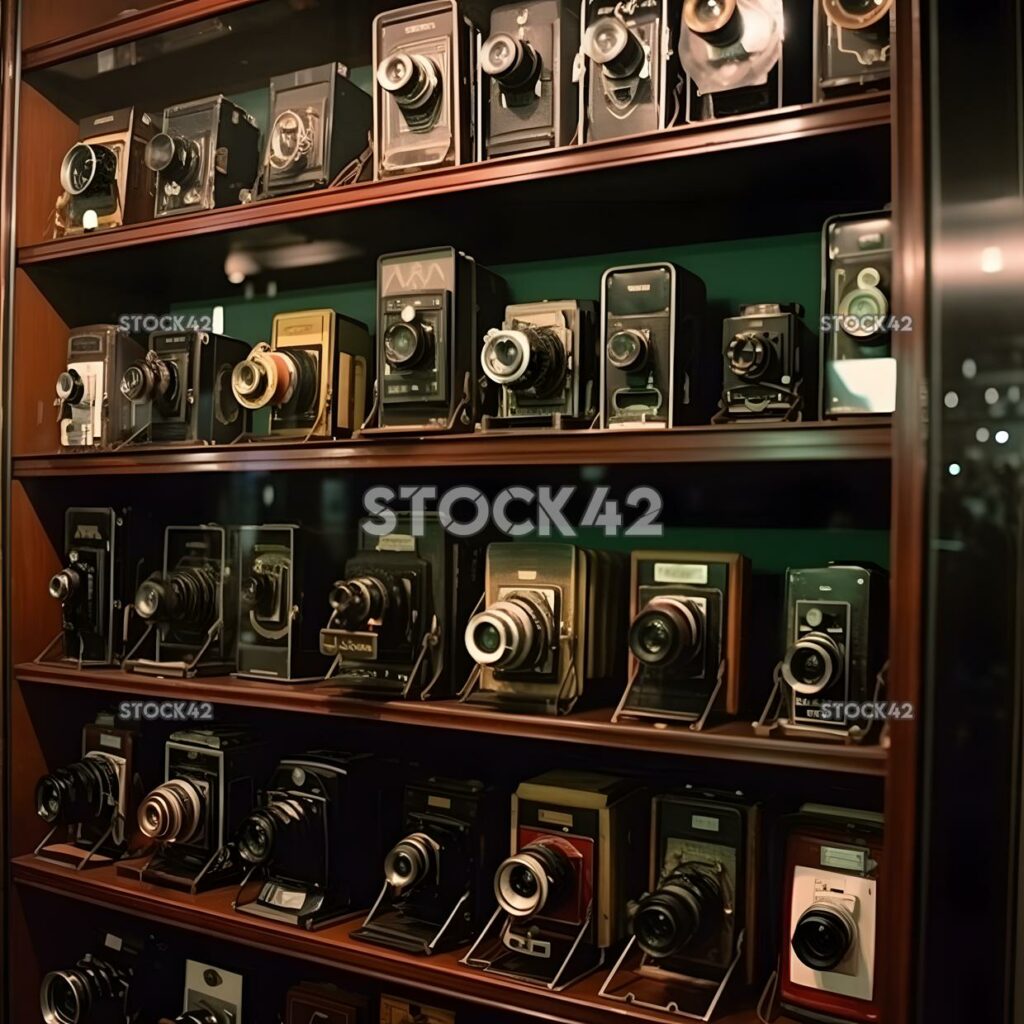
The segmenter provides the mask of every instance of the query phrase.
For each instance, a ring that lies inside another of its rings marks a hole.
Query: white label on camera
[[[415,552],[416,548],[416,543],[415,539],[412,535],[394,534],[389,534],[379,538],[377,545],[377,551],[408,552]]]
[[[538,810],[538,821],[545,824],[549,824],[571,828],[573,825],[573,815],[562,812],[545,809]]]
[[[122,744],[122,740],[120,736],[106,734],[102,734],[99,738],[99,742],[100,746],[117,750],[121,750]]]
[[[123,947],[123,941],[121,937],[108,932],[105,941],[105,946],[113,951],[120,952]]]
[[[654,582],[659,583],[671,583],[704,585],[708,583],[709,569],[706,564],[656,563],[654,567]]]
[[[714,832],[718,832],[720,828],[720,820],[715,817],[695,814],[691,816],[691,827],[695,829]]]
[[[842,848],[823,846],[820,852],[820,862],[821,866],[839,870],[846,870],[864,874],[866,867],[866,851],[858,849]]]
[[[538,572],[535,570],[519,570],[517,574],[517,578],[522,581],[532,581],[538,579]]]
[[[300,910],[306,899],[306,894],[302,892],[287,890],[276,886],[271,892],[267,901],[273,905],[285,909]]]
[[[451,801],[449,798],[433,795],[429,795],[427,800],[428,806],[446,810],[451,808]]]

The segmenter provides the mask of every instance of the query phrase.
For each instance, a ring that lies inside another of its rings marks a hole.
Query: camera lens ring
[[[440,88],[440,73],[434,61],[423,55],[398,52],[390,54],[383,58],[378,67],[376,74],[377,83],[383,91],[392,96],[399,107],[410,112],[416,112],[432,103],[437,96]]]
[[[56,769],[38,780],[35,791],[35,805],[38,816],[49,824],[77,824],[100,819],[108,809],[116,805],[119,793],[120,783],[117,770],[108,755],[94,751],[76,762]]]
[[[880,288],[881,275],[875,267],[863,267],[857,275],[855,286],[843,295],[838,305],[837,312],[843,332],[858,340],[866,340],[883,332],[884,323],[890,309],[889,300],[884,291]]]
[[[550,605],[541,593],[520,592],[498,601],[470,618],[465,631],[465,644],[470,655],[478,664],[507,671],[517,671],[533,668],[540,664],[555,638],[555,625]]]
[[[568,365],[565,347],[560,337],[550,328],[521,324],[516,327],[490,330],[485,336],[480,358],[484,374],[496,384],[517,391],[534,390],[539,398],[557,393],[564,386]]]
[[[45,1024],[78,1024],[86,1019],[86,1015],[91,1003],[90,994],[77,971],[51,971],[44,976],[40,992],[40,1005],[42,1017]],[[58,985],[66,986],[65,992],[72,997],[74,1009],[72,1013],[67,1013],[67,1004],[59,998],[56,989]]]
[[[840,28],[856,31],[874,26],[889,14],[894,0],[821,0],[825,16]]]
[[[72,406],[78,406],[85,394],[84,382],[77,370],[70,368],[58,374],[55,390],[58,400]]]
[[[315,127],[313,123],[316,116],[310,111],[304,116],[291,108],[277,115],[271,128],[267,148],[267,161],[272,169],[279,172],[296,169],[303,167],[313,146]],[[285,144],[288,137],[295,139],[291,144]]]
[[[501,386],[510,387],[523,378],[527,373],[530,365],[531,349],[530,340],[524,331],[513,329],[496,329],[488,332],[484,339],[484,345],[481,351],[481,365],[487,377]],[[503,346],[514,358],[514,362],[500,358]]]
[[[138,806],[138,825],[143,835],[157,842],[170,843],[186,843],[195,836],[201,825],[205,800],[204,796],[188,778],[176,778],[162,784],[148,794]]]
[[[77,142],[69,148],[62,161],[59,178],[62,189],[70,196],[79,196],[109,186],[115,180],[117,172],[117,157],[109,147],[81,142]]]
[[[393,369],[404,371],[413,369],[423,364],[433,352],[433,332],[430,326],[422,322],[413,314],[409,317],[404,310],[402,318],[390,324],[384,332],[383,341],[385,360]]]
[[[51,597],[65,605],[79,590],[82,582],[80,573],[71,567],[66,567],[51,577],[48,586],[48,592]]]
[[[796,692],[806,695],[818,694],[841,679],[843,674],[845,657],[842,646],[827,633],[813,632],[801,637],[787,649],[781,668],[782,676],[789,687]],[[813,668],[813,675],[807,679],[807,669],[813,664],[812,659],[820,663],[820,668]]]
[[[731,372],[742,380],[755,382],[763,378],[771,363],[771,351],[766,334],[752,331],[738,333],[730,341],[727,348],[726,355]]]
[[[364,628],[372,621],[384,622],[392,609],[391,590],[387,580],[375,575],[365,574],[335,583],[329,598],[329,602],[339,621],[349,628],[355,629]]]
[[[732,46],[742,39],[744,28],[742,13],[738,7],[737,0],[684,0],[683,11],[683,24],[687,29],[703,39],[710,45],[721,48]]]
[[[552,843],[541,840],[526,845],[499,865],[495,875],[494,888],[496,897],[502,910],[510,916],[524,918],[539,913],[559,896],[572,870],[565,852]]]
[[[649,357],[650,345],[648,338],[639,330],[627,328],[614,331],[609,337],[606,346],[606,356],[610,364],[620,371],[629,372],[641,370],[646,366]]]
[[[412,833],[404,838],[389,851],[384,860],[384,876],[388,884],[400,891],[411,888],[436,872],[438,851],[436,842],[425,833]]]
[[[638,612],[629,629],[629,650],[637,660],[646,665],[664,667],[679,660],[692,661],[703,647],[704,614],[695,603],[684,597],[660,596],[652,599]],[[645,631],[660,628],[662,643],[656,648],[644,640]]]
[[[605,16],[597,19],[586,29],[583,42],[583,49],[591,61],[601,67],[604,76],[613,79],[625,79],[638,74],[642,69],[647,56],[644,46],[636,34],[619,17]]]
[[[190,183],[196,174],[200,157],[199,148],[194,140],[178,136],[173,136],[165,132],[158,132],[147,141],[144,153],[144,162],[149,169],[169,179],[182,187]]]
[[[812,970],[826,972],[835,970],[849,954],[857,938],[857,924],[847,908],[835,902],[823,903],[814,904],[802,913],[794,928],[790,943],[794,953],[800,962]]]
[[[541,59],[532,45],[528,41],[517,38],[510,33],[500,32],[491,36],[484,42],[480,52],[480,66],[484,73],[490,76],[504,89],[511,91],[521,91],[534,86],[540,74],[541,68]]]

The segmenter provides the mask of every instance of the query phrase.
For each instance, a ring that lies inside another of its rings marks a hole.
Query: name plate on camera
[[[378,640],[376,633],[362,632],[354,632],[330,629],[323,629],[320,634],[320,648],[322,654],[330,656],[340,655],[353,660],[363,660],[372,661],[377,660]]]
[[[416,539],[412,535],[392,533],[379,538],[376,548],[377,551],[386,551],[406,553],[415,553],[416,549]]]
[[[859,849],[842,848],[838,847],[821,846],[820,859],[821,866],[837,870],[850,871],[863,874],[866,868],[866,851]]]
[[[707,564],[659,563],[654,564],[654,582],[659,583],[668,583],[702,585],[708,584],[709,570]]]

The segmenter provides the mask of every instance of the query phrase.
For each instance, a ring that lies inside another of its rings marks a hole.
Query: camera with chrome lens
[[[814,101],[888,87],[891,75],[892,57],[891,29],[894,12],[894,0],[818,0],[815,4],[814,39]]]
[[[242,1011],[243,1004],[244,982],[243,976],[188,959],[185,966],[184,1005],[181,1013],[172,1020],[163,1019],[160,1024],[243,1024],[244,1019]]]

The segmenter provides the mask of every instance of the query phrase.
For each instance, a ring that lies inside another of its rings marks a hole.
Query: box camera
[[[659,131],[676,123],[682,103],[681,93],[684,83],[675,48],[676,27],[679,20],[680,0],[649,0],[620,3],[613,0],[583,0],[583,28],[582,51],[587,61],[585,141],[598,141]]]
[[[149,349],[145,356],[128,365],[120,379],[119,392],[129,404],[132,438],[145,431],[152,442],[230,443],[247,429],[247,416],[231,390],[231,376],[234,366],[249,355],[249,345],[243,341],[202,331],[153,332],[149,338]]]
[[[129,107],[83,119],[80,123],[79,140],[71,146],[63,159],[60,170],[60,184],[63,191],[55,206],[55,238],[99,228],[115,227],[149,218],[152,214],[154,190],[153,177],[143,162],[145,147],[155,133],[155,128],[148,115]]]
[[[749,561],[739,554],[674,551],[638,551],[631,554],[630,616],[628,639],[630,654],[629,683],[613,719],[621,716],[667,718],[691,722],[694,729],[700,728],[717,706],[732,716],[740,711],[742,676],[742,641],[749,586]]]
[[[344,578],[335,582],[330,594],[331,615],[320,635],[320,651],[335,659],[327,676],[364,695],[390,697],[451,696],[469,669],[470,662],[457,628],[469,615],[483,588],[483,550],[476,542],[457,540],[445,530],[436,514],[423,514],[418,535],[412,513],[398,512],[391,533],[379,536],[371,531],[372,521],[366,518],[359,523],[359,552],[346,562]]]
[[[328,308],[278,314],[274,317],[270,344],[258,343],[232,371],[231,384],[236,400],[248,410],[270,409],[269,435],[276,438],[347,437],[359,428],[365,416],[371,343],[366,325]]]
[[[803,310],[800,305],[768,304],[741,305],[738,315],[725,319],[723,326],[723,393],[716,421],[792,420],[808,417],[816,420],[821,417],[820,368],[820,338],[808,329],[802,318]]]
[[[369,1024],[369,1001],[366,996],[348,991],[330,983],[300,982],[287,992],[284,1024]]]
[[[256,197],[262,199],[325,187],[333,183],[349,165],[356,166],[369,141],[372,128],[372,97],[352,83],[345,65],[331,63],[271,78],[269,125]]]
[[[500,389],[497,417],[483,417],[484,429],[503,427],[513,428],[550,427],[571,429],[591,427],[597,412],[598,350],[595,303],[565,299],[507,306],[502,327],[489,330],[485,335],[481,356],[482,369],[487,378]]]
[[[602,397],[601,420],[605,428],[645,428],[709,422],[720,394],[720,362],[704,335],[706,300],[703,280],[691,273],[668,262],[608,269],[602,277]]]
[[[378,262],[377,387],[376,423],[379,430],[418,432],[426,430],[471,430],[482,414],[496,412],[496,389],[481,389],[478,380],[477,348],[486,327],[500,322],[505,303],[505,285],[502,279],[476,264],[472,258],[449,247],[381,256]]]
[[[834,96],[855,93],[874,88],[888,88],[891,71],[891,25],[894,7],[893,0],[820,0],[815,6],[814,39],[814,60],[815,102]]]
[[[169,107],[163,113],[162,131],[150,138],[145,151],[145,163],[156,175],[155,217],[236,205],[241,200],[241,189],[251,189],[256,179],[259,163],[259,129],[251,116],[221,94]]]
[[[876,988],[876,947],[879,911],[877,879],[882,858],[882,815],[810,805],[791,826],[786,838],[781,959],[779,975],[779,1001],[786,1015],[817,1022],[879,1021],[882,1015]]]
[[[214,730],[186,730],[172,733],[165,745],[165,782],[147,794],[138,807],[138,825],[142,835],[158,847],[140,874],[144,880],[194,893],[232,881],[240,876],[242,867],[231,843],[255,802],[258,782],[266,770],[265,748],[253,735],[239,730],[224,728]]]
[[[69,337],[67,365],[57,378],[55,404],[58,409],[60,442],[63,447],[91,447],[115,444],[128,439],[136,428],[129,404],[120,391],[119,383],[128,364],[144,358],[146,352],[133,338],[113,325],[95,325],[76,329]]]
[[[383,178],[471,162],[478,158],[477,56],[481,32],[468,13],[468,5],[454,0],[435,0],[381,13],[374,20],[373,64],[376,69],[374,95],[374,151],[376,155],[376,177]]]
[[[580,118],[580,86],[574,82],[574,65],[580,42],[580,13],[573,0],[529,0],[523,3],[502,5],[491,12],[490,33],[480,50],[481,90],[489,108],[485,155],[491,158],[570,145],[577,135]]]
[[[237,850],[248,871],[234,903],[236,910],[309,929],[319,928],[372,901],[381,854],[381,835],[390,833],[388,768],[370,755],[315,751],[300,758],[281,760],[256,808],[249,814],[237,832]],[[261,884],[257,895],[249,899],[249,880],[255,873]]]
[[[567,544],[517,542],[492,543],[487,550],[484,595],[478,610],[469,620],[465,630],[465,644],[476,665],[462,693],[462,699],[506,710],[556,714],[569,712],[582,697],[590,701],[606,691],[619,670],[623,626],[616,602],[606,599],[624,583],[623,563],[615,553],[592,551]]]
[[[896,401],[897,370],[891,349],[892,227],[890,214],[882,213],[875,215],[836,216],[826,222],[824,229],[824,290],[822,308],[826,316],[823,338],[825,367],[824,382],[824,412],[827,417],[873,413],[893,413]]]
[[[457,1018],[454,1011],[425,1005],[385,993],[380,996],[380,1024],[454,1024]]]
[[[481,783],[435,777],[406,785],[404,799],[404,835],[384,858],[384,887],[361,928],[352,934],[366,941],[411,953],[429,954],[457,947],[472,939],[486,921],[494,872],[503,852],[494,840],[508,833],[508,796]]]
[[[606,952],[626,935],[626,898],[643,884],[648,798],[629,781],[595,773],[554,771],[521,783],[512,799],[512,855],[498,867],[493,884],[499,907],[463,962],[558,991],[601,965]]]
[[[184,1007],[181,1014],[171,1021],[163,1020],[159,1024],[243,1024],[244,1019],[242,1011],[243,1003],[244,978],[240,975],[188,959],[185,965]]]

